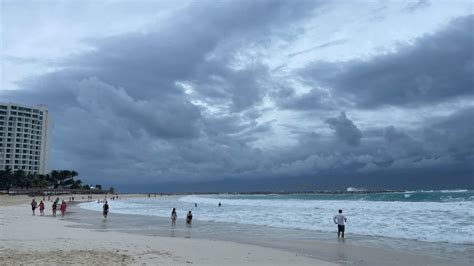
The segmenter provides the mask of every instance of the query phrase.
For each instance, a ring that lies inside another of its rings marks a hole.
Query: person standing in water
[[[106,200],[103,206],[103,214],[104,218],[107,218],[109,210],[109,206]]]
[[[347,222],[346,216],[342,215],[342,210],[339,210],[339,213],[336,215],[335,215],[333,219],[334,223],[338,225],[338,238],[339,240],[342,233],[342,238],[344,241],[345,223],[345,222]]]
[[[177,215],[176,210],[174,207],[171,214],[172,227],[174,228],[176,224]]]
[[[187,215],[186,222],[188,225],[191,225],[192,219],[192,214],[190,210]]]
[[[41,201],[39,205],[40,215],[40,216],[44,216],[44,212],[45,206],[43,201]]]
[[[31,205],[32,209],[32,214],[34,217],[35,213],[35,209],[37,208],[37,201],[36,203],[35,199],[32,199]]]

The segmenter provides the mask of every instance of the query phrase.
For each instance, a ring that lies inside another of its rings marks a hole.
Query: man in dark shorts
[[[342,233],[342,239],[344,239],[345,223],[347,220],[345,216],[343,215],[342,214],[342,210],[339,210],[339,213],[336,215],[335,215],[333,219],[334,223],[338,225],[338,238],[339,240]]]
[[[106,200],[103,206],[103,214],[104,218],[108,218],[107,217],[109,211],[109,207],[107,202]]]
[[[37,207],[37,203],[34,198],[31,203],[33,216],[35,215],[35,210]]]

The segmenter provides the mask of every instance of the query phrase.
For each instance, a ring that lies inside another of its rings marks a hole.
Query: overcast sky
[[[208,1],[45,0],[30,1],[0,0],[1,34],[0,101],[34,105],[47,103],[53,123],[48,169],[76,169],[84,182],[118,187],[122,191],[183,190],[296,190],[356,187],[383,188],[474,188],[474,9],[472,1],[441,0],[435,1],[299,1],[259,0]]]

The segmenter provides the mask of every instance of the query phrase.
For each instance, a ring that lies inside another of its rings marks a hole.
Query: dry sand
[[[51,216],[50,204],[47,204],[46,217],[40,217],[37,209],[37,216],[32,216],[30,206],[31,198],[24,196],[7,196],[1,195],[0,200],[0,265],[76,265],[80,264],[91,265],[334,265],[336,264],[302,256],[298,254],[274,249],[228,242],[197,239],[188,239],[147,236],[115,232],[101,232],[74,227],[74,223]],[[82,200],[82,195],[74,195],[76,200]],[[65,195],[60,198],[68,199],[69,195]],[[96,195],[96,199],[102,196]]]

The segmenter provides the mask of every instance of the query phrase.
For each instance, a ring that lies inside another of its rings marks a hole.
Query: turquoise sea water
[[[474,190],[444,190],[442,191],[413,191],[386,193],[313,194],[284,194],[248,195],[230,194],[208,195],[188,195],[177,197],[159,197],[126,199],[122,201],[110,202],[112,212],[127,214],[135,214],[164,217],[169,217],[172,208],[177,208],[179,218],[184,218],[187,211],[192,210],[195,220],[210,222],[219,222],[287,229],[306,230],[315,232],[330,233],[334,232],[335,226],[332,219],[340,208],[348,220],[346,228],[347,233],[360,236],[379,237],[387,237],[393,239],[404,239],[436,243],[446,243],[468,245],[472,245],[474,238]],[[81,204],[82,208],[93,210],[100,210],[101,205],[93,202]],[[218,207],[218,203],[222,203],[222,207]]]
[[[258,200],[256,199],[269,200],[277,199],[286,200],[342,200],[365,201],[388,201],[411,202],[457,202],[474,201],[474,190],[459,189],[457,190],[445,190],[435,191],[431,190],[427,191],[422,190],[416,191],[393,192],[375,193],[365,193],[361,192],[355,193],[338,193],[340,194],[322,193],[294,194],[273,194],[251,195],[242,195],[222,194],[225,195],[230,195],[234,199],[249,199]]]

